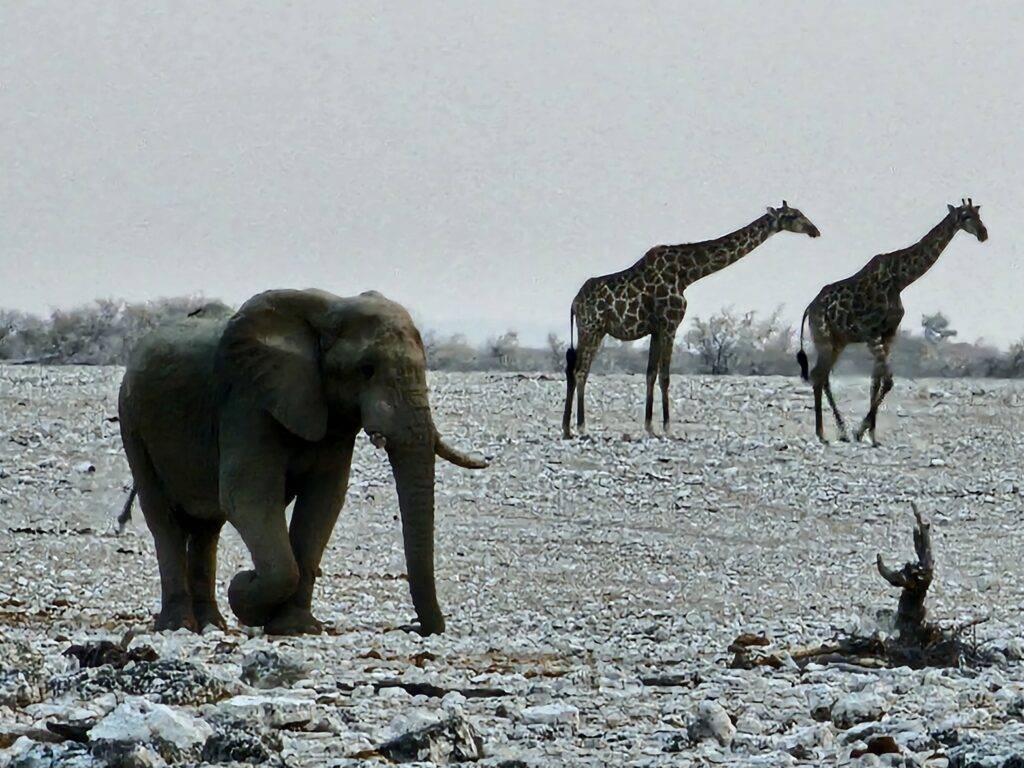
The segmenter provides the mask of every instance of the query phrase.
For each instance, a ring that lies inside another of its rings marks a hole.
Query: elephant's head
[[[329,434],[363,428],[377,446],[386,449],[396,481],[411,594],[422,633],[438,633],[444,630],[444,620],[436,599],[433,559],[434,498],[434,465],[435,455],[465,468],[485,468],[486,462],[465,455],[444,442],[433,423],[428,398],[425,351],[420,336],[406,309],[373,291],[345,299],[322,291],[277,290],[263,293],[246,302],[229,322],[221,342],[221,354],[233,386],[245,388],[287,430],[305,441],[319,441]]]

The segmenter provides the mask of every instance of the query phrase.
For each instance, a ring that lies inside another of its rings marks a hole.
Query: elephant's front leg
[[[221,446],[220,489],[221,505],[229,521],[238,531],[250,553],[255,568],[237,573],[229,584],[228,597],[232,610],[244,625],[263,626],[271,619],[274,613],[293,593],[299,580],[299,570],[292,552],[285,520],[285,476],[289,454],[277,434],[279,428],[266,417],[255,415],[248,418],[233,418],[225,429],[225,421],[221,425]]]
[[[338,516],[343,505],[348,482],[354,439],[353,434],[344,444],[325,449],[313,470],[301,481],[290,526],[290,541],[299,569],[299,582],[293,594],[275,613],[266,626],[267,633],[287,635],[320,633],[323,625],[313,615],[311,609],[312,596],[323,553],[330,539]]]

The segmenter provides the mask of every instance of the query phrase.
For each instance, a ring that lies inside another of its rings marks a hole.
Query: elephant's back
[[[204,498],[212,494],[211,504],[216,501],[217,445],[215,409],[218,394],[215,372],[217,345],[225,325],[224,321],[198,318],[156,329],[141,340],[130,355],[120,390],[119,407],[122,431],[126,438],[140,441],[170,495],[190,508],[198,500],[182,498],[196,494]]]
[[[213,386],[212,378],[217,347],[226,323],[218,320],[189,319],[181,322],[157,328],[143,337],[130,354],[122,384],[122,396],[129,404],[139,400],[146,401],[156,398],[165,399],[173,394],[193,400],[203,389]]]

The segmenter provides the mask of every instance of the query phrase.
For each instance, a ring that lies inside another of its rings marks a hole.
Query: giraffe
[[[567,391],[563,420],[563,435],[567,439],[572,437],[570,426],[573,394],[577,394],[577,426],[582,431],[585,427],[584,394],[590,367],[605,335],[610,335],[619,340],[630,341],[651,336],[646,379],[645,429],[651,435],[655,378],[659,380],[661,390],[663,426],[667,433],[669,425],[669,372],[675,335],[686,311],[685,289],[694,282],[726,267],[750,252],[772,235],[783,230],[818,237],[819,229],[798,210],[784,201],[781,208],[768,207],[766,213],[748,225],[717,239],[688,244],[655,246],[630,267],[620,272],[588,279],[573,300],[570,315],[570,346],[566,354]],[[571,343],[574,322],[577,330],[578,349]]]
[[[926,273],[959,230],[975,235],[978,241],[986,241],[988,234],[979,214],[980,208],[967,198],[958,208],[949,204],[946,216],[917,243],[901,250],[875,256],[857,273],[843,280],[825,286],[807,308],[802,318],[800,348],[797,357],[803,379],[812,382],[814,394],[816,435],[825,444],[822,409],[822,391],[827,396],[842,441],[849,441],[847,430],[830,388],[830,373],[845,347],[852,343],[865,343],[874,359],[869,410],[853,436],[858,443],[868,430],[873,445],[878,445],[875,430],[877,409],[894,384],[888,359],[904,310],[900,297],[901,292]],[[813,370],[808,371],[808,358],[803,349],[804,327],[808,322],[817,356]]]

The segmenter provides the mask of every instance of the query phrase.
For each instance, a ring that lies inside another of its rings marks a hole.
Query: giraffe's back
[[[894,254],[881,254],[874,257],[854,275],[824,286],[808,308],[812,334],[816,340],[828,340],[832,343],[853,343],[866,342],[894,335],[903,317],[904,311],[898,288],[889,275]]]
[[[581,334],[607,334],[624,341],[637,340],[662,328],[673,330],[682,320],[687,306],[682,291],[664,279],[654,279],[644,269],[630,269],[591,279],[585,282],[573,303],[573,308]]]

